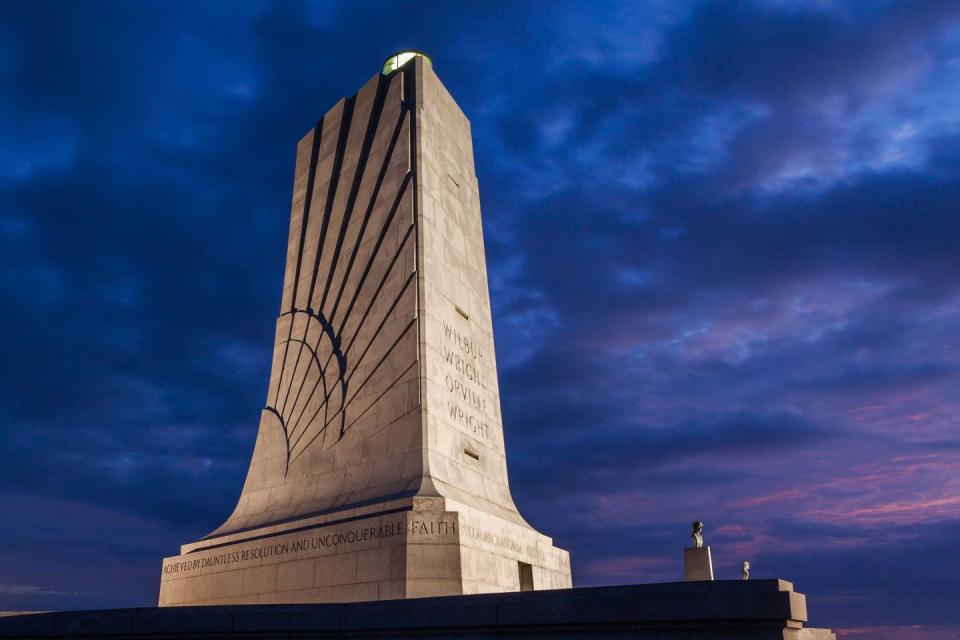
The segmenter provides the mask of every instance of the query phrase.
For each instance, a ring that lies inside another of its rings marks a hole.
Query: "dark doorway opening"
[[[532,565],[522,562],[518,562],[520,591],[530,591],[534,590],[534,586]]]

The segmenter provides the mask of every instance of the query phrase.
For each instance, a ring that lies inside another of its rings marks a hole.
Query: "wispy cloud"
[[[5,594],[17,596],[69,596],[76,595],[76,592],[58,591],[45,588],[40,586],[30,585],[20,585],[0,583],[0,594]]]

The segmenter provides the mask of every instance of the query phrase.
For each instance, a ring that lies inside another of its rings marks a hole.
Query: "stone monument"
[[[159,605],[248,603],[347,602],[571,587],[569,555],[528,524],[515,507],[508,483],[478,192],[469,122],[433,71],[429,58],[414,51],[396,55],[354,96],[339,100],[298,143],[286,266],[269,385],[249,470],[236,509],[218,529],[163,561]]]
[[[702,533],[704,525],[702,521],[694,521],[691,536],[693,543],[692,547],[684,549],[684,581],[712,581],[714,578],[710,546],[704,546]]]

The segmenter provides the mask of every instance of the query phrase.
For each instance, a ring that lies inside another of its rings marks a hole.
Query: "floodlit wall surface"
[[[423,57],[416,57],[389,75],[376,75],[354,96],[340,100],[298,144],[286,268],[269,385],[250,468],[236,510],[217,530],[163,561],[160,605],[272,602],[339,602],[519,590],[531,586],[535,589],[571,587],[569,556],[523,520],[512,501],[508,482],[479,201],[469,122]]]

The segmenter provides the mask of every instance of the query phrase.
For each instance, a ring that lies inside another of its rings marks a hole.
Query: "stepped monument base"
[[[258,603],[351,602],[447,595],[562,588],[570,586],[568,553],[554,548],[550,539],[532,530],[462,506],[456,511],[443,511],[443,499],[415,497],[385,514],[336,518],[331,521],[300,520],[209,541],[215,544],[194,543],[184,546],[184,554],[164,559],[159,606]]]

